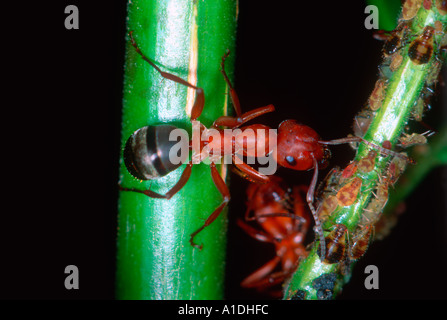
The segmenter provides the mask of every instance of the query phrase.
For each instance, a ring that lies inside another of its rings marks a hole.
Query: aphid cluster
[[[421,96],[415,104],[412,114],[415,120],[421,121],[424,111],[430,108],[428,102],[433,93],[439,77],[439,72],[442,66],[442,62],[439,56],[440,52],[446,50],[445,37],[440,41],[435,40],[435,36],[442,33],[444,26],[440,21],[436,21],[431,25],[425,26],[418,35],[410,32],[410,26],[413,22],[413,20],[419,10],[430,10],[434,4],[432,1],[416,0],[407,0],[404,4],[401,18],[396,29],[390,32],[379,31],[374,34],[374,37],[379,40],[386,40],[383,49],[384,60],[380,68],[381,77],[377,81],[374,89],[368,101],[368,109],[373,112],[378,111],[383,102],[383,97],[386,91],[389,79],[395,71],[399,69],[405,57],[408,56],[411,62],[417,66],[422,66],[432,61],[433,65],[431,73],[427,78],[425,86],[422,91]],[[445,12],[445,1],[436,1],[436,7],[440,13]],[[361,113],[358,117],[362,117]]]
[[[395,215],[383,217],[382,213],[389,196],[389,192],[405,169],[409,161],[405,160],[406,154],[402,152],[398,156],[394,155],[387,161],[384,176],[378,176],[379,182],[375,185],[371,186],[362,180],[365,175],[373,172],[377,158],[390,155],[379,148],[373,148],[361,159],[350,163],[342,170],[337,168],[332,170],[320,186],[318,197],[318,215],[324,226],[326,255],[317,250],[324,263],[340,263],[341,271],[345,272],[349,261],[355,260],[363,255],[373,234],[378,238],[383,238],[389,231],[396,221]],[[364,109],[357,114],[353,123],[354,135],[363,137],[368,130],[375,114],[381,110],[389,83],[390,77],[400,68],[405,56],[415,66],[422,66],[430,62],[434,66],[427,80],[412,114],[416,120],[421,121],[424,110],[428,108],[428,101],[438,80],[438,74],[442,64],[438,56],[445,46],[435,40],[435,36],[443,27],[440,21],[436,21],[433,26],[427,26],[418,34],[412,34],[409,27],[418,10],[421,9],[422,1],[407,1],[403,10],[403,15],[396,29],[390,32],[379,32],[374,35],[376,39],[386,40],[383,50],[384,61],[380,68],[380,77],[377,81]],[[343,224],[335,223],[333,219],[341,208],[353,205],[357,201],[360,190],[370,191],[371,195],[361,216],[356,230],[351,231]],[[406,148],[427,142],[427,137],[433,132],[430,130],[424,133],[402,133],[397,146],[401,148]],[[381,147],[391,150],[392,144],[386,140]],[[424,7],[427,11],[433,5],[424,0]],[[351,145],[356,149],[357,145]]]
[[[434,38],[445,28],[440,21],[436,21],[431,25],[424,27],[419,34],[413,34],[409,28],[418,10],[429,10],[434,5],[432,1],[408,0],[404,4],[401,18],[396,29],[390,32],[382,31],[375,33],[374,38],[386,41],[383,48],[384,61],[380,68],[380,77],[377,81],[364,109],[358,113],[354,120],[353,126],[354,134],[363,137],[367,130],[375,113],[380,111],[385,97],[390,77],[398,70],[406,56],[414,66],[424,66],[429,62],[433,64],[432,70],[426,80],[425,85],[412,111],[412,117],[421,123],[424,111],[429,109],[429,100],[434,92],[434,88],[437,84],[439,71],[442,65],[439,55],[446,45]],[[388,162],[385,175],[379,177],[379,182],[372,191],[372,196],[359,221],[360,225],[376,225],[381,227],[376,229],[376,234],[379,238],[390,229],[390,223],[394,223],[395,219],[382,218],[382,211],[388,199],[389,188],[393,186],[408,164],[402,158],[393,156]],[[377,153],[372,149],[367,157],[355,163],[349,164],[337,178],[341,180],[349,173],[355,170],[365,173],[371,171],[374,167],[374,163]],[[427,137],[434,132],[430,130],[423,133],[402,133],[397,146],[403,148],[426,143]],[[351,203],[356,194],[357,183],[353,180],[343,185],[335,197],[338,201],[338,205]],[[336,210],[333,191],[327,192],[321,201],[319,212],[326,220]],[[436,1],[436,5],[439,11],[445,10],[446,5],[445,1]],[[384,144],[383,147],[390,148],[392,144]],[[392,221],[384,224],[385,220]]]

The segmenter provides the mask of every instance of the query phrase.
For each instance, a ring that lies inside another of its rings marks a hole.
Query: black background
[[[12,57],[4,60],[5,67],[14,71],[8,77],[6,95],[11,98],[5,107],[4,136],[4,184],[1,237],[0,297],[4,299],[114,299],[114,288],[117,190],[120,131],[120,117],[126,9],[126,1],[89,1],[57,2],[17,8],[20,15],[9,27],[4,51]],[[299,6],[291,2],[251,1],[241,0],[240,5],[235,83],[244,111],[272,103],[278,111],[261,121],[274,127],[289,117],[315,128],[325,140],[343,137],[350,133],[353,117],[366,101],[376,81],[382,46],[364,26],[366,4],[360,1],[323,3],[301,2]],[[446,298],[447,242],[446,223],[446,168],[432,171],[407,202],[408,209],[391,235],[384,241],[375,243],[357,266],[350,283],[345,287],[340,299],[421,299]],[[235,227],[234,219],[245,211],[245,182],[239,181],[232,186],[228,259],[227,299],[258,299],[264,297],[239,288],[239,281],[272,257],[272,248],[256,243]],[[438,96],[425,121],[435,128],[440,128],[441,119],[446,119],[446,99],[444,90],[444,103]],[[64,26],[64,8],[71,3],[77,5],[80,12],[80,30],[66,30]],[[368,291],[364,287],[364,267],[370,264],[378,266],[380,273],[380,289]],[[69,290],[64,288],[65,266],[75,264],[80,269],[80,290]],[[332,165],[345,165],[354,154],[348,146],[337,146],[332,149]],[[308,183],[312,174],[279,170],[292,183]],[[414,131],[423,132],[424,128],[415,126]]]

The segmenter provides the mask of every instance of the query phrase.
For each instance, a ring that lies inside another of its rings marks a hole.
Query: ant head
[[[285,120],[279,125],[277,139],[278,137],[277,144],[276,160],[278,164],[284,167],[296,170],[308,170],[313,168],[313,158],[315,158],[322,167],[327,167],[327,161],[330,156],[329,150],[326,146],[319,143],[320,137],[313,129],[305,125],[300,124],[294,120]]]

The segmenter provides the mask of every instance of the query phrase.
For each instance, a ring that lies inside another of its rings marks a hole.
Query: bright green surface
[[[117,299],[222,299],[223,292],[226,240],[226,211],[209,227],[196,237],[196,242],[205,244],[203,250],[194,249],[189,243],[190,234],[197,229],[221,202],[222,198],[211,179],[209,166],[202,164],[193,167],[191,178],[185,187],[170,200],[151,199],[144,195],[132,192],[120,192],[119,206],[117,272]],[[128,31],[132,31],[140,49],[164,71],[172,73],[188,81],[188,69],[192,67],[191,53],[197,48],[198,65],[197,86],[204,88],[206,102],[204,111],[199,120],[208,126],[219,116],[223,115],[228,101],[227,87],[220,72],[220,61],[227,48],[233,51],[227,60],[226,69],[231,79],[234,62],[234,51],[236,24],[236,0],[205,1],[161,0],[133,0],[128,5]],[[187,87],[162,78],[148,63],[144,62],[127,40],[124,88],[122,131],[122,147],[130,135],[138,128],[151,124],[171,123],[190,131],[191,127],[186,110]],[[183,167],[152,183],[138,181],[129,174],[121,161],[120,182],[123,186],[144,189],[150,187],[154,192],[165,193],[177,182],[182,172]],[[232,112],[230,103],[227,109]]]

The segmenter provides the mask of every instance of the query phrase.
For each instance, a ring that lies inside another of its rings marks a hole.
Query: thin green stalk
[[[190,234],[196,230],[221,202],[222,198],[211,179],[209,166],[201,164],[193,167],[191,177],[185,187],[170,200],[153,199],[139,193],[124,191],[120,192],[119,205],[117,268],[116,285],[118,299],[222,299],[223,292],[226,240],[226,211],[210,226],[196,237],[196,242],[205,244],[202,251],[192,247],[189,242]],[[143,53],[158,65],[162,70],[176,75],[204,89],[206,102],[203,113],[199,120],[208,127],[215,118],[228,113],[228,89],[220,72],[221,56],[229,49],[233,52],[227,60],[226,69],[231,77],[234,66],[234,55],[237,9],[237,0],[201,1],[169,0],[134,0],[129,2],[127,28],[133,35]],[[168,123],[192,132],[188,114],[195,96],[193,90],[189,90],[184,86],[162,78],[156,71],[138,55],[127,37],[122,123],[122,147],[134,131],[144,126]],[[179,179],[184,166],[160,179],[149,182],[140,181],[130,176],[121,159],[120,172],[120,183],[124,188],[150,189],[164,195]],[[222,176],[226,176],[225,167],[219,166]]]
[[[403,56],[402,62],[396,70],[385,74],[385,93],[380,102],[380,108],[375,112],[371,123],[363,138],[380,146],[386,141],[391,141],[392,148],[395,146],[409,120],[426,84],[427,79],[434,79],[433,69],[439,71],[436,67],[442,57],[437,50],[428,63],[417,65],[412,62],[408,55],[411,40],[401,48],[399,53]],[[327,264],[321,261],[317,252],[320,243],[316,241],[308,256],[299,266],[285,290],[285,299],[330,299],[335,297],[342,287],[350,279],[350,271],[343,267],[342,263]],[[379,195],[377,187],[381,185],[388,190],[390,178],[390,156],[380,155],[376,157],[373,169],[366,172],[358,169],[350,179],[360,179],[361,185],[358,194],[351,195],[355,201],[352,205],[343,206],[339,205],[331,214],[324,224],[326,237],[336,224],[342,224],[346,226],[351,239],[357,229],[363,227],[364,222],[362,218],[365,212],[372,210],[368,205],[375,201],[387,200],[387,195]],[[443,32],[435,34],[435,46],[439,47],[447,27],[447,15],[441,15],[434,5],[427,11],[422,5],[415,18],[411,22],[409,33],[411,39],[415,39],[412,35],[421,34],[425,26],[434,26],[436,21],[441,21]],[[353,161],[357,163],[362,159],[366,158],[371,148],[365,144],[361,144]],[[339,180],[332,190],[340,190],[349,181]],[[380,209],[375,213],[380,214]]]

